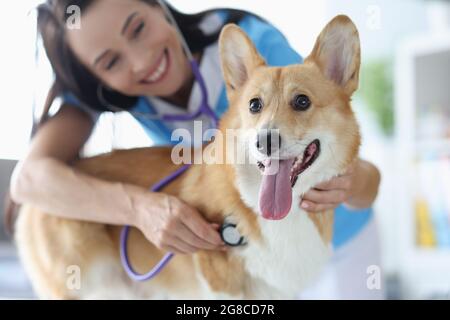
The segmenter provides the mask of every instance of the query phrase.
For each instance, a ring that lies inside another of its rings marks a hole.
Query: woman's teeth
[[[167,58],[167,54],[165,52],[164,54],[161,62],[154,72],[146,79],[144,80],[147,82],[157,82],[166,71],[168,64]]]

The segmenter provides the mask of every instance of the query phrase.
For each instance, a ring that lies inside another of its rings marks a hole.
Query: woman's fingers
[[[182,252],[186,254],[190,254],[195,252],[199,250],[199,249],[191,245],[184,240],[186,239],[183,239],[177,236],[175,236],[173,241],[173,246],[177,248]]]
[[[191,254],[196,252],[200,250],[203,250],[208,249],[200,246],[193,245],[186,241],[186,237],[181,235],[175,235],[170,237],[170,238],[167,242],[163,247],[165,249],[175,253],[182,254]],[[214,249],[223,249],[220,247],[209,245],[209,248]]]
[[[178,237],[182,239],[187,243],[197,249],[203,249],[210,250],[217,249],[217,245],[212,244],[209,242],[199,237],[190,230],[184,223],[180,221],[179,227],[177,229],[176,233]]]
[[[325,191],[313,189],[309,191],[303,196],[303,200],[307,200],[312,202],[319,203],[331,204],[344,202],[346,199],[346,192],[343,190],[331,190]]]
[[[189,208],[189,211],[181,215],[181,220],[186,227],[199,238],[215,246],[220,246],[224,245],[217,230],[216,230],[195,210]]]
[[[300,207],[305,210],[311,212],[318,212],[333,209],[337,207],[341,203],[345,201],[346,196],[346,192],[343,190],[322,190],[312,189],[306,193],[301,200]]]
[[[339,176],[332,179],[328,181],[317,184],[314,188],[315,189],[324,191],[331,190],[347,190],[350,186],[350,180],[348,175],[342,175],[344,176]]]
[[[220,229],[220,225],[216,223],[211,223],[211,225],[214,229],[218,231]]]
[[[192,246],[183,239],[175,235],[171,235],[173,236],[169,236],[161,247],[162,249],[169,250],[175,253],[190,254],[195,252],[199,249],[193,246]]]
[[[333,209],[337,207],[339,205],[336,203],[317,203],[305,200],[304,199],[301,203],[301,207],[307,211],[310,212],[320,212]]]

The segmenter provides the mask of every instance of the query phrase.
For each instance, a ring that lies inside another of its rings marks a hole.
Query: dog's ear
[[[255,68],[262,65],[265,65],[265,61],[258,53],[252,42],[242,29],[234,24],[227,24],[222,30],[220,36],[219,43],[222,71],[228,91],[233,91],[236,89],[241,87],[247,80]]]
[[[312,52],[305,61],[305,63],[313,62],[318,66],[326,77],[341,86],[348,95],[351,95],[358,87],[360,63],[360,42],[358,32],[356,27],[350,18],[344,15],[339,15],[330,21],[323,30],[317,39]]]

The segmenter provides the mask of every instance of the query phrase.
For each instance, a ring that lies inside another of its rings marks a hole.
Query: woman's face
[[[175,29],[166,19],[161,8],[156,6],[151,6],[141,1],[135,0],[96,0],[86,11],[81,13],[81,29],[68,29],[67,36],[68,44],[80,61],[106,85],[128,96],[148,95],[169,97],[177,92],[188,80],[191,75],[191,71]]]

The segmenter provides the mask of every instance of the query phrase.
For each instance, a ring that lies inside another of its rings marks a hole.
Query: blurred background
[[[171,4],[183,12],[194,12],[216,7],[235,7],[255,12],[270,21],[282,31],[296,50],[305,57],[311,50],[316,37],[326,23],[337,14],[346,14],[355,22],[360,32],[362,51],[362,64],[360,88],[354,97],[353,106],[361,125],[363,140],[361,156],[375,163],[382,173],[380,192],[375,204],[376,217],[380,232],[382,255],[382,267],[388,299],[450,299],[450,1],[438,0],[351,0],[346,1],[318,0],[312,1],[270,0],[198,0],[194,1],[170,0]],[[0,200],[7,188],[14,164],[26,153],[33,116],[40,113],[52,76],[45,54],[36,50],[35,12],[33,8],[41,1],[31,0],[3,2],[0,12],[0,37],[2,44],[0,64],[0,89],[2,100],[0,110]],[[137,123],[127,114],[103,114],[100,119],[93,135],[84,149],[87,156],[119,148],[152,145],[150,141]],[[17,258],[11,241],[0,227],[0,298],[34,298],[33,293]]]

